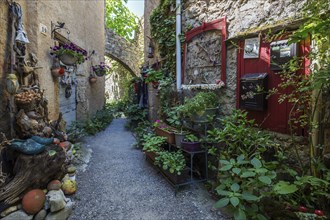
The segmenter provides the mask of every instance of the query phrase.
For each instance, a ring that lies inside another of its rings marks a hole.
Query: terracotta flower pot
[[[52,67],[51,72],[54,77],[60,77],[64,75],[65,71],[66,70],[62,67],[55,67],[57,68],[53,68]]]
[[[97,80],[97,78],[95,77],[90,77],[89,80],[90,83],[95,83]]]

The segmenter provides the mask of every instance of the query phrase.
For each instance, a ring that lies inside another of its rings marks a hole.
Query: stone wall
[[[256,0],[243,0],[239,1],[233,0],[226,1],[216,0],[191,0],[184,2],[182,16],[182,28],[184,32],[199,26],[204,22],[209,22],[225,16],[227,17],[227,39],[235,37],[248,31],[252,31],[263,26],[274,25],[285,20],[297,18],[300,10],[303,6],[304,1],[298,1],[292,0],[288,1]],[[227,43],[226,79],[226,88],[221,89],[219,92],[222,113],[229,114],[236,106],[236,91],[237,69],[237,47],[234,46]]]
[[[51,38],[51,23],[65,22],[65,27],[71,31],[69,36],[66,31],[59,31],[62,35],[88,52],[95,50],[97,54],[93,56],[94,64],[104,61],[104,45],[105,41],[104,20],[104,1],[59,1],[55,0],[43,1],[28,1],[18,0],[17,2],[22,6],[25,29],[27,33],[30,43],[27,47],[28,52],[34,52],[39,60],[38,66],[42,66],[42,69],[36,70],[39,76],[41,89],[45,89],[45,95],[49,102],[49,113],[50,119],[54,119],[58,118],[60,101],[59,96],[59,85],[58,80],[53,78],[50,73],[50,69],[53,61],[49,53],[49,47],[53,46],[55,41]],[[77,119],[82,119],[102,108],[104,104],[104,80],[99,80],[92,88],[88,82],[88,78],[92,62],[88,61],[77,66],[77,98]],[[9,53],[7,48],[9,43],[6,39],[6,34],[8,31],[8,4],[4,1],[0,1],[0,26],[1,30],[0,43],[0,64],[1,68],[0,73],[2,85],[6,74],[6,67],[4,64]],[[1,120],[2,116],[6,118],[4,109],[7,105],[5,100],[1,100],[0,115],[0,121],[6,124],[5,120]],[[40,30],[41,26],[46,27],[46,32],[41,34]],[[3,89],[0,86],[0,94]]]
[[[112,30],[107,28],[106,31],[106,37],[105,54],[115,60],[121,63],[121,64],[135,75],[138,76],[140,75],[140,51],[139,46],[137,42],[130,42],[128,41],[124,38],[118,35]]]

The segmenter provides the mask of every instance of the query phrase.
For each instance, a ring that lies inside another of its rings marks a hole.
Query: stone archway
[[[140,66],[139,68],[140,59],[139,61],[140,56],[139,51],[140,50],[137,44],[128,41],[124,38],[116,34],[113,30],[106,28],[106,33],[105,52],[105,56],[107,56],[115,60],[120,63],[131,72],[134,76],[139,76],[140,72]]]

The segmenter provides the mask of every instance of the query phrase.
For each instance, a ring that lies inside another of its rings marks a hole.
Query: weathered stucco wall
[[[41,1],[27,1],[19,0],[18,2],[22,7],[25,27],[30,43],[27,47],[28,52],[32,52],[36,54],[39,60],[38,66],[42,66],[42,69],[36,70],[39,76],[41,89],[45,89],[45,95],[49,102],[49,115],[50,119],[57,119],[59,112],[59,86],[58,79],[54,79],[51,75],[50,70],[53,60],[49,53],[50,51],[49,47],[54,46],[54,41],[51,37],[51,23],[65,22],[65,27],[70,30],[70,35],[67,35],[66,30],[59,32],[65,37],[90,53],[93,49],[97,52],[93,57],[94,65],[104,60],[105,47],[104,14],[104,1],[59,1],[55,0]],[[91,61],[87,61],[83,64],[77,66],[77,118],[82,119],[102,108],[104,104],[104,79],[100,78],[92,87],[87,80],[90,73]],[[3,86],[6,70],[4,63],[8,54],[6,34],[8,31],[8,4],[4,1],[0,1],[0,27],[1,31],[0,40],[0,63],[1,67],[0,72],[1,80],[0,95],[3,89]],[[6,99],[1,100],[0,115],[0,123],[6,123],[5,120],[1,120],[2,117],[7,118],[5,113],[6,103]],[[45,34],[40,33],[40,25],[44,25],[47,29]]]
[[[199,26],[204,22],[209,22],[225,16],[227,17],[227,38],[232,38],[246,31],[263,26],[272,25],[290,19],[297,18],[305,0],[300,1],[292,0],[288,1],[256,0],[244,0],[240,1],[232,0],[228,1],[214,0],[191,0],[189,1],[185,1],[183,6],[182,21],[183,21],[182,26],[183,32]],[[219,93],[222,113],[228,114],[235,108],[236,102],[236,90],[237,68],[237,47],[227,44],[226,78],[226,88],[220,90]]]

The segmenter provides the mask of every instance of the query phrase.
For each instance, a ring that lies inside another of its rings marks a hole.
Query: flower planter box
[[[165,170],[161,168],[160,169],[162,172],[168,179],[172,184],[176,185],[180,184],[185,183],[189,180],[190,176],[189,175],[189,168],[185,168],[181,173],[181,175],[179,175],[175,173],[170,173],[169,170]]]
[[[157,154],[154,152],[150,152],[144,151],[145,154],[147,158],[151,160],[153,162],[154,162],[156,157],[157,157]]]
[[[199,142],[190,142],[182,141],[181,144],[181,148],[187,151],[191,152],[200,151],[201,149],[201,143]]]
[[[170,144],[175,144],[175,134],[172,132],[162,129],[158,127],[155,127],[155,131],[156,135],[164,137],[166,137],[166,142]]]

